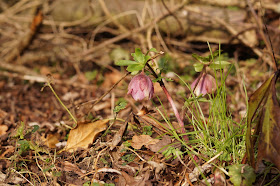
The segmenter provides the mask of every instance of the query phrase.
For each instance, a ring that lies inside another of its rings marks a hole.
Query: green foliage
[[[126,147],[130,147],[131,145],[132,144],[128,141],[124,141],[126,142],[123,142],[123,145]]]
[[[32,130],[31,133],[35,133],[39,128],[39,126],[38,125],[34,125]]]
[[[235,185],[233,186],[239,186],[243,185],[246,186],[250,186],[255,182],[256,176],[254,172],[254,170],[251,166],[242,164],[237,164],[229,166],[228,165],[229,172],[228,172],[230,177],[230,181]]]
[[[166,159],[169,159],[173,157],[173,159],[175,159],[179,156],[182,157],[183,153],[182,151],[181,151],[177,148],[170,146],[162,153],[164,155]]]
[[[198,62],[193,65],[196,72],[201,72],[203,69],[204,65],[210,66],[209,67],[213,70],[218,70],[226,68],[226,67],[232,63],[229,62],[221,59],[224,57],[221,57],[220,52],[222,51],[218,50],[213,53],[213,54],[206,57],[199,56],[198,54],[192,54],[192,57],[196,59]],[[218,60],[215,58],[219,57]]]
[[[225,68],[232,63],[225,61],[214,61],[214,62],[210,64],[210,68],[214,70],[224,69]]]
[[[16,135],[13,137],[17,138],[24,139],[24,130],[25,126],[24,122],[21,121],[21,123],[17,130]]]
[[[124,163],[122,164],[124,165],[128,164],[132,162],[133,162],[136,156],[135,154],[127,154],[121,157],[121,159],[126,162]]]
[[[94,80],[96,78],[98,71],[96,70],[92,70],[94,71],[89,71],[85,72],[85,77],[86,77],[88,81]]]
[[[125,109],[126,105],[127,105],[127,101],[124,99],[120,99],[116,104],[115,109],[114,107],[113,112],[117,113],[122,110]]]
[[[28,141],[26,140],[19,140],[18,143],[20,145],[19,148],[19,155],[23,155],[22,154],[30,149],[30,145]]]
[[[143,129],[143,133],[141,134],[146,135],[152,136],[151,135],[153,134],[152,127],[153,126],[144,126]]]
[[[119,66],[127,66],[127,71],[131,72],[134,76],[136,74],[145,67],[147,61],[151,58],[148,54],[150,52],[156,52],[156,49],[153,48],[148,51],[145,55],[143,54],[140,48],[136,48],[134,53],[131,54],[134,60],[135,61],[129,60],[120,60],[114,63]]]
[[[193,65],[196,72],[201,72],[203,68],[204,65],[201,63],[196,63]]]

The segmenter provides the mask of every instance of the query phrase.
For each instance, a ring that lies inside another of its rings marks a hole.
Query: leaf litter
[[[200,185],[205,184],[199,168],[203,171],[209,182],[213,183],[213,176],[221,181],[222,185],[231,184],[227,175],[224,181],[224,174],[204,162],[203,157],[189,157],[181,146],[175,146],[177,142],[172,135],[167,134],[171,129],[160,116],[158,112],[141,114],[136,117],[138,122],[130,118],[123,122],[132,111],[142,107],[137,103],[133,103],[130,98],[124,97],[128,102],[128,106],[120,105],[122,110],[114,109],[114,102],[125,95],[125,87],[128,83],[127,79],[109,94],[103,98],[101,103],[90,109],[90,104],[77,107],[88,100],[98,99],[121,77],[122,69],[116,69],[112,62],[122,59],[129,60],[129,53],[136,43],[127,43],[111,45],[85,59],[86,65],[82,62],[72,61],[72,52],[81,54],[81,43],[86,39],[74,34],[74,30],[70,27],[64,30],[71,39],[63,39],[58,35],[54,41],[60,45],[53,45],[52,41],[48,41],[51,45],[44,43],[47,38],[54,37],[42,30],[39,43],[37,39],[26,53],[36,57],[36,50],[40,51],[41,48],[63,48],[46,60],[42,59],[23,64],[42,75],[52,74],[56,81],[55,87],[58,94],[76,116],[80,122],[74,129],[70,129],[73,124],[65,111],[49,90],[39,91],[42,86],[40,82],[25,79],[17,74],[4,71],[0,82],[0,135],[1,139],[0,150],[0,181],[10,184],[29,185],[47,185],[51,183],[55,185],[89,185],[94,182],[104,184],[113,183],[117,185]],[[274,141],[279,141],[278,131],[279,125],[279,105],[275,96],[274,84],[270,78],[264,94],[260,102],[264,101],[259,123],[261,134],[259,145],[260,149],[257,160],[258,165],[264,159],[274,162],[278,167],[279,145]],[[255,62],[249,65],[247,60],[242,60],[239,67],[244,73],[246,84],[250,85],[267,77],[267,74],[259,74],[269,69],[265,65],[260,66]],[[242,97],[238,92],[238,82],[230,73],[227,83],[234,95],[227,98],[231,108],[238,108],[233,111],[236,121],[238,119],[240,108]],[[176,49],[176,57],[181,56],[174,62],[182,75],[190,75],[184,69],[191,64],[186,53],[190,49],[179,43]],[[155,90],[162,103],[155,99],[153,100],[162,111],[166,110],[173,123],[174,117],[165,99],[160,92],[160,88],[156,83]],[[238,176],[237,182],[246,180],[246,165],[234,168],[234,176]],[[183,89],[175,78],[171,93],[175,97],[180,94],[179,90]],[[108,57],[115,47],[121,48],[122,56],[111,55],[112,61]],[[108,117],[111,121],[115,119],[113,126],[103,135],[109,121]],[[151,109],[155,109],[155,105],[145,101],[141,103]],[[102,33],[97,35],[96,43],[100,45],[102,38]],[[107,26],[105,30],[113,34],[117,32]],[[20,55],[18,60],[25,59],[27,55]],[[181,99],[177,99],[176,104],[181,105]],[[167,158],[164,154],[178,157]],[[251,77],[251,71],[258,75]],[[16,27],[21,26],[16,20]],[[254,109],[259,107],[258,101]],[[168,47],[175,41],[171,40]],[[196,50],[201,52],[201,46]],[[278,173],[271,170],[273,175]],[[249,92],[254,91],[248,87]],[[74,41],[77,37],[79,42]],[[202,107],[203,111],[208,110]],[[14,61],[11,65],[18,62]]]

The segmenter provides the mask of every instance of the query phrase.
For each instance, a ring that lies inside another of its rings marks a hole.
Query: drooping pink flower
[[[126,94],[131,94],[134,99],[136,101],[144,99],[146,97],[148,97],[150,100],[152,97],[154,92],[154,88],[152,80],[146,75],[143,72],[133,77],[129,84],[128,89],[128,93]]]
[[[199,78],[199,77],[191,84],[191,88],[194,92],[195,95],[198,96],[201,94],[204,96],[204,95],[213,93],[217,88],[216,81],[214,77],[208,74],[204,73],[203,74],[200,79],[196,87],[196,89],[195,86]],[[195,90],[193,89],[195,88]]]

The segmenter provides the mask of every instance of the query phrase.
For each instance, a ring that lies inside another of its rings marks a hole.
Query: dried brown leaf
[[[69,172],[73,172],[79,175],[80,176],[84,176],[84,173],[83,172],[78,166],[67,161],[65,161],[60,163],[59,162],[59,167],[64,171]]]
[[[261,131],[259,140],[258,149],[258,155],[257,162],[259,163],[264,159],[269,161],[273,163],[277,166],[278,169],[280,169],[280,142],[279,144],[280,138],[280,107],[279,103],[277,99],[275,85],[277,77],[275,76],[273,79],[269,89],[269,92],[264,105],[263,110],[261,117],[260,123],[261,127]]]
[[[72,152],[78,149],[79,148],[88,148],[89,145],[94,142],[98,135],[107,128],[108,119],[103,119],[105,120],[99,120],[92,123],[79,123],[76,128],[72,129],[69,134],[68,140],[67,141],[67,145],[65,149],[67,151]]]
[[[168,147],[168,146],[172,141],[170,137],[166,135],[163,136],[163,137],[158,143],[149,145],[149,149],[154,152],[161,152],[165,151]]]
[[[139,136],[133,136],[132,140],[131,145],[134,149],[140,149],[145,145],[148,149],[149,147],[149,145],[155,144],[159,142],[159,140],[157,139],[153,139],[151,136],[147,135],[141,135]]]
[[[247,117],[247,123],[246,142],[246,152],[248,156],[248,160],[250,165],[254,167],[255,165],[254,154],[253,149],[254,145],[254,141],[251,135],[252,123],[252,121],[254,117],[262,102],[266,99],[269,88],[274,77],[274,75],[271,75],[269,79],[264,82],[250,97],[249,101],[248,102],[249,105]]]
[[[6,134],[7,130],[8,130],[8,126],[6,125],[0,125],[0,136]]]
[[[45,140],[44,138],[44,144],[50,148],[56,148],[56,144],[60,142],[59,141],[60,135],[58,134],[48,134],[46,138]]]
[[[125,122],[117,133],[114,135],[110,149],[111,150],[113,150],[118,144],[121,140],[124,133],[126,129],[128,124],[128,120],[130,117],[130,115],[129,115]]]

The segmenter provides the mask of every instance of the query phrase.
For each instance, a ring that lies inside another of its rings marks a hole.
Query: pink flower
[[[136,101],[144,99],[146,97],[148,97],[150,99],[152,98],[154,91],[154,87],[151,79],[146,75],[143,72],[133,77],[129,84],[128,89],[128,93],[126,94],[131,94],[134,99]]]
[[[195,95],[198,96],[201,94],[204,96],[204,95],[213,93],[217,88],[216,83],[216,81],[214,77],[208,74],[204,73],[203,74],[200,79],[196,87],[196,89],[195,86],[198,80],[198,78],[191,84],[191,88],[194,92]],[[195,88],[195,90],[193,89]]]

